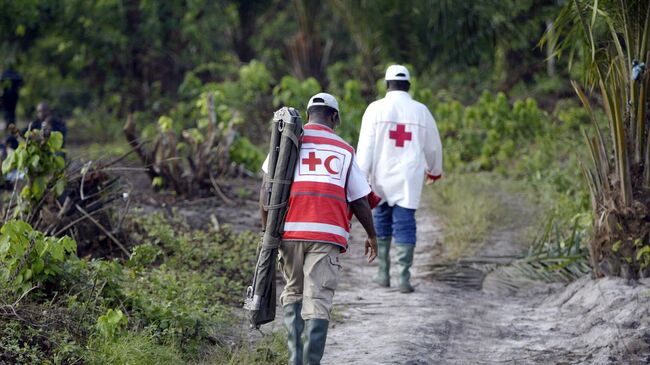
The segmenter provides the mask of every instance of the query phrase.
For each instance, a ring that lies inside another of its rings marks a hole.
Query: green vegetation
[[[255,365],[275,364],[279,365],[288,363],[288,355],[286,347],[286,336],[284,331],[278,331],[264,337],[254,346],[245,343],[242,347],[236,348],[218,347],[206,356],[205,360],[198,362],[200,364],[217,364],[240,365],[250,364]]]
[[[63,177],[65,170],[65,160],[61,155],[63,143],[63,138],[60,132],[53,132],[48,137],[39,131],[35,130],[27,132],[24,142],[20,143],[19,147],[2,162],[2,174],[5,175],[13,171],[24,174],[27,178],[27,182],[20,192],[18,206],[14,211],[14,217],[25,217],[39,205],[48,191],[53,191],[56,196],[60,195],[65,187],[65,181]]]
[[[459,101],[453,101],[441,103],[430,103],[434,108],[434,115],[439,121],[438,126],[441,134],[445,136],[446,167],[452,170],[461,167],[465,170],[491,170],[497,168],[504,172],[508,169],[505,163],[537,136],[548,133],[550,127],[548,118],[545,112],[538,107],[535,101],[529,98],[525,100],[517,100],[511,105],[504,93],[499,93],[494,97],[488,92],[484,92],[475,104],[465,107]]]
[[[646,223],[648,190],[650,186],[650,140],[648,136],[648,103],[650,99],[648,75],[644,70],[650,48],[650,4],[646,1],[607,1],[597,2],[572,0],[557,18],[558,34],[547,38],[557,43],[556,51],[583,52],[587,87],[597,86],[607,120],[606,134],[599,126],[593,110],[597,105],[587,97],[582,87],[574,82],[574,87],[596,127],[594,133],[586,133],[585,137],[589,151],[589,162],[583,169],[591,196],[593,219],[593,237],[590,243],[591,264],[597,275],[618,275],[634,278],[648,276],[648,254],[650,250],[650,229]],[[560,37],[566,37],[558,43]]]
[[[235,328],[240,321],[231,306],[239,305],[245,285],[252,274],[257,236],[249,233],[235,234],[226,227],[218,232],[189,231],[179,220],[168,221],[158,214],[138,219],[139,245],[134,247],[132,256],[127,262],[79,259],[74,253],[75,243],[68,238],[46,237],[19,220],[3,225],[0,242],[0,262],[10,264],[3,268],[1,279],[0,313],[4,318],[0,326],[0,344],[4,350],[1,359],[8,362],[67,363],[80,360],[95,364],[149,364],[204,360],[208,356],[243,364],[264,350],[264,363],[282,363],[284,349],[277,344],[277,339],[264,342],[252,350]],[[215,347],[229,346],[229,351],[215,352]]]
[[[504,206],[503,197],[508,195],[519,196],[535,207],[536,213],[528,224],[533,224],[533,230],[541,227],[546,219],[553,219],[561,231],[571,229],[573,216],[588,210],[589,197],[583,186],[579,162],[585,159],[580,136],[580,130],[590,125],[589,115],[572,101],[559,102],[556,111],[550,113],[540,109],[532,99],[510,102],[502,92],[494,96],[485,92],[475,104],[464,107],[458,101],[450,100],[439,103],[432,103],[445,149],[445,178],[432,187],[433,206],[445,224],[445,245],[446,258],[453,260],[463,255],[473,255],[484,242],[488,234],[509,224],[512,219],[503,212],[511,211],[513,207]],[[590,227],[582,219],[577,229],[585,233]]]
[[[448,260],[456,260],[465,256],[472,256],[483,244],[487,235],[495,224],[499,224],[503,222],[498,213],[501,209],[499,199],[492,194],[494,190],[494,179],[499,177],[494,175],[482,174],[459,174],[450,176],[433,185],[431,196],[432,206],[444,225],[443,253],[441,259]]]
[[[397,62],[410,64],[414,87],[440,91],[463,103],[474,102],[478,90],[502,90],[516,97],[533,94],[548,97],[570,86],[553,81],[565,73],[565,68],[550,64],[546,73],[538,67],[545,62],[546,54],[535,46],[547,22],[561,8],[557,5],[530,1],[485,1],[478,3],[418,0],[405,6],[391,0],[352,3],[341,1],[281,0],[247,1],[230,0],[149,2],[108,0],[98,3],[70,0],[16,2],[3,0],[0,18],[0,54],[5,55],[3,67],[13,67],[23,75],[24,82],[18,107],[18,118],[24,123],[31,118],[37,100],[47,99],[68,122],[71,140],[79,142],[110,142],[121,138],[121,127],[131,113],[140,129],[151,128],[162,115],[169,116],[179,128],[191,128],[196,118],[191,115],[199,95],[207,91],[215,92],[220,113],[219,121],[232,122],[236,132],[256,146],[264,146],[270,112],[282,104],[289,104],[303,111],[307,98],[317,91],[327,90],[340,98],[343,117],[342,133],[352,142],[356,142],[361,113],[367,104],[383,92],[381,78],[387,64]],[[256,166],[258,157],[236,151],[237,161],[250,168]]]
[[[75,254],[77,248],[75,242],[67,236],[59,238],[45,236],[41,232],[33,230],[31,226],[23,221],[13,221],[6,222],[0,229],[1,238],[0,245],[0,262],[4,263],[0,270],[0,275],[2,282],[6,283],[3,288],[17,294],[23,294],[29,291],[36,285],[46,282],[62,272],[62,264],[66,261],[66,256]]]
[[[19,2],[3,0],[0,25],[0,49],[7,62],[17,64],[25,77],[24,104],[20,106],[20,115],[26,115],[39,98],[57,99],[57,105],[69,115],[76,108],[98,107],[99,115],[116,113],[123,117],[130,111],[154,110],[162,113],[175,103],[175,97],[191,73],[193,80],[223,81],[236,74],[239,66],[255,59],[266,65],[277,82],[286,74],[303,80],[313,76],[321,84],[332,83],[327,87],[341,91],[345,80],[360,79],[364,90],[372,92],[388,61],[407,62],[436,89],[445,88],[470,100],[475,96],[470,92],[493,86],[508,90],[519,82],[533,84],[531,65],[544,60],[544,52],[533,49],[547,21],[557,13],[560,6],[543,2],[507,0],[460,3],[441,1],[415,0],[405,6],[390,0],[359,2],[298,0],[289,2],[276,0],[250,1],[225,0],[192,2],[177,0],[161,3],[138,0],[127,2],[108,0],[97,3],[77,0],[35,1]]]
[[[585,213],[576,215],[573,219],[573,223],[568,231],[564,226],[560,227],[554,220],[550,218],[530,247],[526,257],[512,262],[508,265],[500,267],[496,274],[496,278],[500,283],[515,289],[526,285],[532,282],[563,282],[568,283],[585,275],[592,271],[587,258],[589,254],[588,250],[590,231],[582,227],[589,227],[589,215]]]

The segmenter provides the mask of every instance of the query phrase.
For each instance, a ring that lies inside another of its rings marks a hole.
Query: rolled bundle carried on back
[[[252,326],[256,328],[275,319],[276,299],[276,284],[275,280],[278,251],[281,240],[291,185],[300,151],[301,138],[303,133],[302,121],[297,110],[290,107],[284,107],[274,113],[268,161],[268,178],[264,182],[266,191],[265,207],[268,211],[266,224],[252,285],[248,287],[244,308],[250,311],[250,321]]]

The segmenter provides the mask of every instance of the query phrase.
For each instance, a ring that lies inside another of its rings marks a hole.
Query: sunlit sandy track
[[[442,239],[442,232],[431,212],[425,208],[418,211],[418,243],[414,266],[416,290],[413,294],[401,294],[395,289],[378,288],[370,280],[377,266],[365,264],[360,243],[363,236],[360,226],[354,225],[351,251],[343,257],[344,273],[335,300],[334,322],[330,329],[323,364],[620,364],[646,364],[650,359],[649,298],[650,284],[647,280],[633,286],[627,285],[622,278],[594,281],[586,277],[567,286],[560,284],[540,284],[506,296],[494,291],[453,288],[423,276],[435,260],[436,242]],[[503,237],[503,232],[495,232],[494,237]]]

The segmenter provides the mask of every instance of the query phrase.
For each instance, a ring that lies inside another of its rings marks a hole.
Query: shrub
[[[13,220],[4,224],[0,229],[0,283],[4,290],[9,290],[21,294],[31,289],[33,285],[42,283],[62,273],[62,265],[68,256],[76,257],[76,242],[67,236],[59,238],[45,235],[41,232],[33,230],[31,226],[23,221]]]
[[[53,189],[57,197],[63,193],[65,186],[63,175],[65,171],[65,160],[61,155],[63,143],[63,135],[59,132],[53,132],[48,135],[39,130],[27,131],[24,140],[13,153],[10,153],[2,163],[2,175],[13,171],[26,177],[27,181],[20,194],[18,204],[18,209],[14,209],[14,217],[21,217],[30,213],[39,203],[48,189]]]
[[[66,238],[59,239],[48,237],[19,221],[10,221],[0,229],[0,266],[2,270],[2,289],[0,293],[2,308],[15,308],[5,313],[7,320],[0,323],[0,362],[19,363],[69,363],[82,361],[92,364],[143,364],[176,363],[199,359],[216,345],[228,344],[233,350],[243,354],[249,352],[233,323],[234,318],[231,305],[240,306],[254,267],[258,236],[251,233],[235,234],[227,226],[218,231],[192,231],[181,221],[174,219],[169,221],[159,214],[135,219],[140,233],[132,238],[143,243],[135,247],[128,262],[78,259],[74,253],[74,241]],[[10,277],[17,266],[23,276],[22,284],[16,293],[22,293],[38,282],[48,283],[20,299],[20,305],[11,305],[17,298],[7,289],[16,281]],[[39,253],[43,254],[43,271],[39,270]],[[26,270],[32,270],[31,277]]]
[[[449,101],[434,105],[433,112],[443,141],[445,156],[445,164],[448,169],[477,170],[492,170],[503,165],[517,153],[524,149],[537,137],[546,133],[550,118],[539,108],[534,100],[530,99],[516,101],[511,105],[504,93],[498,93],[494,98],[489,92],[484,92],[475,104],[465,107],[456,101]]]
[[[244,165],[249,171],[256,172],[260,170],[266,156],[266,152],[252,143],[247,137],[242,136],[238,136],[235,140],[230,150],[230,156],[233,162]]]
[[[276,108],[283,106],[290,106],[297,109],[301,112],[301,116],[306,122],[306,110],[309,99],[313,95],[322,91],[321,86],[316,79],[310,77],[303,81],[301,81],[291,76],[284,76],[281,81],[273,90],[274,99],[273,100],[273,104]]]
[[[110,340],[114,338],[128,323],[128,319],[121,310],[109,309],[104,315],[100,316],[97,320],[96,327],[98,331],[102,336],[106,340]]]

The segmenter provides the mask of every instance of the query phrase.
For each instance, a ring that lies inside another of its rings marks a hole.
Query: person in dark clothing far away
[[[23,81],[22,76],[16,71],[11,68],[6,68],[0,77],[0,83],[2,86],[2,92],[1,103],[4,116],[4,120],[7,126],[10,124],[15,124],[16,120],[16,108],[19,96],[19,89],[21,88]]]
[[[37,119],[33,121],[25,128],[23,128],[20,133],[23,137],[27,131],[34,130],[39,130],[44,128],[44,125],[48,125],[50,131],[56,131],[61,133],[63,137],[64,145],[67,133],[67,127],[63,121],[53,115],[50,106],[45,102],[40,102],[37,106]],[[15,150],[18,146],[18,140],[13,136],[8,136],[6,146]]]

